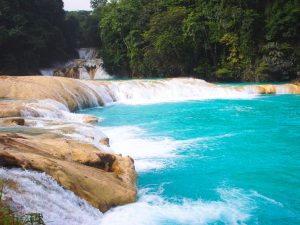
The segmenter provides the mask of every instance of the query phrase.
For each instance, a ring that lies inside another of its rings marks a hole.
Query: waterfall
[[[79,79],[84,80],[89,80],[90,79],[90,75],[88,71],[87,72],[86,68],[82,67],[83,68],[79,68],[79,75],[80,73]]]
[[[164,102],[168,102],[192,100],[224,99],[247,99],[256,97],[258,93],[252,93],[245,90],[238,90],[237,88],[220,86],[210,84],[202,80],[190,78],[180,78],[176,79],[154,80],[141,80],[119,81],[109,81],[102,83],[93,82],[94,86],[92,88],[101,96],[106,95],[105,99],[112,100],[106,97],[109,96],[116,102],[130,104],[147,104]]]
[[[94,82],[92,83],[98,86],[104,86],[116,102],[128,104],[147,104],[165,102],[196,100],[225,99],[250,99],[259,97],[262,94],[300,94],[300,86],[292,84],[281,84],[275,85],[271,84],[253,85],[239,85],[229,86],[212,84],[200,79],[188,78],[174,78],[172,79],[150,80],[134,80],[118,81]]]
[[[104,70],[103,65],[103,60],[98,57],[97,49],[93,48],[80,48],[76,50],[78,51],[79,59],[74,59],[66,63],[55,64],[52,68],[44,68],[40,69],[40,74],[44,76],[58,76],[75,78],[83,80],[92,80],[111,79],[112,77]]]
[[[103,102],[102,103],[103,105],[107,105],[111,104],[116,101],[114,95],[109,88],[103,85],[99,85],[99,86],[92,83],[86,81],[82,81],[83,85],[84,84],[94,91],[97,95]]]
[[[84,80],[88,80],[92,79],[93,80],[110,79],[112,78],[104,69],[102,65],[103,65],[103,60],[97,56],[98,54],[96,49],[94,48],[81,48],[77,50],[80,59],[85,61],[84,67],[80,68],[80,79]],[[91,68],[93,71],[91,72],[87,71],[86,67],[87,68]]]
[[[45,69],[40,69],[40,71],[41,75],[46,76],[53,76],[54,72],[54,69],[52,68],[43,68]]]
[[[24,104],[23,111],[23,115],[30,115],[34,117],[41,117],[64,118],[72,118],[66,108],[71,111],[84,108],[108,105],[115,103],[130,104],[149,104],[166,102],[220,99],[250,99],[259,97],[262,94],[300,94],[300,86],[291,84],[271,85],[237,85],[233,86],[217,85],[208,83],[203,80],[191,78],[181,78],[149,80],[108,80],[104,81],[76,80],[55,77],[51,78],[32,77],[32,82],[29,88],[26,79],[19,79],[19,84],[12,82],[13,87],[18,87],[19,92],[7,92],[6,98],[23,99],[30,100]],[[40,99],[34,101],[30,99]],[[59,106],[62,105],[67,108]]]
[[[14,206],[24,213],[42,213],[44,217],[44,223],[49,224],[61,225],[68,224],[76,225],[87,224],[92,225],[100,224],[103,214],[98,210],[91,206],[85,201],[76,196],[73,192],[66,190],[59,186],[55,180],[49,176],[43,173],[31,171],[25,171],[18,169],[8,169],[0,168],[0,179],[4,181],[4,182],[16,184],[15,189],[13,185],[4,186],[3,194],[4,200],[7,196],[10,205]]]
[[[97,58],[97,50],[94,48],[81,48],[77,49],[77,51],[79,55],[79,57],[80,59],[89,60]]]
[[[214,85],[199,79],[189,78],[181,78],[154,80],[127,80],[91,81],[84,80],[80,81],[63,78],[51,78],[31,77],[30,90],[34,95],[27,91],[25,96],[19,95],[28,101],[22,104],[21,116],[26,118],[26,129],[33,128],[42,128],[44,132],[51,132],[72,139],[78,140],[98,146],[101,139],[106,138],[100,128],[83,123],[86,115],[70,113],[72,109],[114,104],[149,104],[167,102],[194,100],[231,99],[250,99],[259,97],[261,93],[283,94],[300,93],[300,87],[292,84],[274,85],[254,85],[232,86]],[[62,188],[50,177],[42,173],[12,169],[0,168],[0,179],[18,184],[15,190],[12,185],[4,189],[4,196],[10,197],[12,205],[21,206],[24,213],[39,212],[44,214],[46,223],[61,224],[87,224],[91,225],[104,223],[106,218],[111,220],[110,216],[115,212],[119,213],[124,209],[125,214],[129,208],[117,208],[104,215],[71,192]],[[143,204],[144,208],[139,207],[145,212],[156,212],[166,207],[171,207],[181,213],[187,207],[183,204],[172,204],[161,199],[161,204],[155,205],[148,201],[142,199],[138,204]],[[172,141],[165,139],[149,146],[162,154],[169,158],[174,148]],[[110,130],[114,135],[122,137],[117,145],[126,150],[126,145],[123,141],[131,138],[134,142],[135,136],[131,137],[128,127],[120,133],[116,130]],[[12,80],[19,79],[19,82],[11,82],[12,90],[19,90],[8,94],[18,94],[24,92],[28,80],[24,78],[9,78]],[[202,202],[195,202],[191,208],[198,211],[204,207]],[[217,204],[220,213],[224,213],[223,209],[226,204],[222,202]],[[151,165],[144,162],[136,165],[144,168]],[[50,99],[29,100],[45,95]],[[160,150],[159,147],[164,145],[168,146],[167,151]],[[87,58],[93,54],[86,51],[83,55]],[[230,209],[226,215],[231,215],[236,209]],[[214,208],[217,206],[208,204],[208,208]],[[18,95],[12,96],[7,97],[18,99]],[[142,133],[140,129],[131,133]],[[131,146],[127,146],[128,151],[132,151]],[[139,139],[134,143],[140,143]],[[146,143],[143,139],[141,144]]]
[[[114,102],[129,104],[151,104],[155,103],[194,100],[226,99],[250,99],[259,97],[262,94],[291,94],[300,92],[300,87],[292,84],[270,85],[244,85],[228,86],[211,84],[199,79],[189,78],[172,78],[174,79],[151,80],[146,80],[104,81],[86,81],[85,84],[90,88],[94,90],[103,101],[105,105]]]
[[[94,80],[109,79],[110,79],[114,78],[108,74],[104,69],[102,66],[96,70],[96,74],[95,75]]]
[[[50,99],[46,99],[42,100],[38,100],[34,102],[27,103],[21,111],[21,115],[22,117],[31,118],[37,118],[37,117],[45,119],[54,120],[52,119],[59,120],[78,122],[82,122],[83,120],[83,116],[79,114],[75,114],[70,112],[68,108],[63,104],[57,101]]]

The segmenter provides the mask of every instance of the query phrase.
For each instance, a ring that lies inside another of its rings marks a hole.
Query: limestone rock
[[[97,117],[89,115],[85,115],[83,119],[83,122],[86,123],[95,123],[99,121]]]
[[[25,124],[25,120],[24,118],[16,117],[12,117],[10,118],[0,118],[0,125],[11,126],[18,126],[16,125],[24,126]]]
[[[103,101],[100,96],[96,94],[93,90],[82,82],[78,80],[71,79],[62,77],[42,77],[34,76],[20,77],[16,77],[2,76],[0,79],[0,98],[8,99],[27,100],[31,101],[36,100],[52,99],[66,105],[70,110],[70,111],[74,111],[81,107],[82,108],[92,106],[96,103],[103,105]],[[19,108],[19,105],[15,106]]]
[[[109,147],[110,146],[110,142],[108,137],[104,138],[99,141],[100,144],[105,145]]]
[[[129,157],[123,157],[100,151],[92,145],[58,138],[54,139],[46,136],[33,136],[15,133],[0,133],[0,165],[7,167],[19,167],[25,169],[31,169],[44,172],[51,176],[61,185],[65,188],[70,190],[80,197],[86,200],[95,207],[100,209],[103,212],[114,206],[130,203],[135,201],[137,192],[136,183],[136,173],[134,167],[133,160]]]

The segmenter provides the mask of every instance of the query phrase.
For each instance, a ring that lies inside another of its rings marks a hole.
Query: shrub
[[[32,213],[21,215],[17,215],[18,213],[11,210],[7,204],[3,199],[3,195],[4,185],[3,181],[0,180],[0,224],[5,225],[45,225],[44,221],[43,220],[43,215],[39,213]]]

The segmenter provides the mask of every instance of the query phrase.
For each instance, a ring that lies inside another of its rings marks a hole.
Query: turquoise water
[[[118,104],[103,108],[88,109],[83,112],[91,114],[104,118],[102,122],[98,124],[111,139],[111,146],[115,151],[132,155],[135,160],[138,173],[139,199],[137,203],[130,205],[116,208],[107,214],[112,223],[133,224],[300,224],[300,96],[294,95],[269,95],[247,100],[223,100],[193,101],[147,105],[124,105]]]

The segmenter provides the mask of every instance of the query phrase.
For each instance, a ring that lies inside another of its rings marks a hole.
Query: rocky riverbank
[[[62,186],[88,202],[103,213],[112,207],[129,203],[135,201],[137,192],[136,183],[137,178],[133,160],[128,156],[117,155],[105,150],[109,144],[108,139],[105,135],[96,131],[94,127],[86,123],[96,122],[97,118],[86,115],[76,115],[69,112],[81,108],[103,104],[100,98],[94,97],[96,96],[89,88],[79,81],[65,78],[25,77],[1,77],[0,86],[0,132],[0,166],[10,168],[14,167],[44,172],[52,177]],[[81,127],[83,131],[81,137],[77,130]],[[82,140],[77,140],[79,134]]]
[[[71,140],[67,140],[52,134],[28,135],[17,133],[0,133],[0,165],[7,168],[16,167],[24,169],[41,171],[51,176],[63,187],[73,192],[78,196],[86,200],[93,206],[104,212],[114,206],[121,205],[135,201],[136,195],[136,176],[133,164],[133,160],[129,157],[124,157],[102,151],[89,144]]]
[[[44,172],[52,177],[63,187],[71,191],[81,198],[86,200],[93,206],[103,212],[114,206],[130,203],[136,201],[137,188],[136,184],[137,178],[132,157],[113,153],[109,147],[109,139],[96,127],[88,123],[97,122],[98,118],[82,114],[73,114],[76,110],[89,107],[102,106],[116,102],[135,103],[159,101],[188,100],[235,97],[240,98],[263,94],[300,94],[300,86],[296,84],[266,85],[219,86],[200,80],[189,78],[183,78],[159,80],[97,81],[83,81],[61,77],[42,77],[38,76],[26,77],[8,77],[2,76],[0,80],[0,166],[10,168],[14,167]]]

